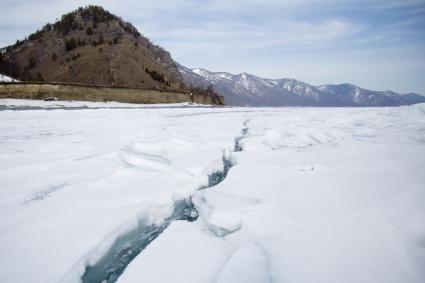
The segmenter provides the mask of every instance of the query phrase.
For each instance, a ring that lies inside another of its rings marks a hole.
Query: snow
[[[229,80],[233,80],[235,76],[231,74],[227,73],[216,73],[217,76],[224,79]]]
[[[231,73],[219,72],[211,72],[207,70],[198,68],[194,69],[192,69],[191,72],[200,76],[207,80],[211,83],[214,83],[222,79],[230,81],[234,79],[235,75],[229,74]]]
[[[217,282],[234,282],[257,283],[263,283],[271,282],[271,279],[265,254],[263,252],[259,247],[251,243],[249,243],[237,250],[227,262],[217,277]]]
[[[0,282],[34,282],[57,282],[62,279],[71,282],[81,276],[86,263],[96,261],[108,248],[116,237],[135,225],[140,218],[145,218],[157,223],[171,214],[175,200],[185,198],[199,186],[199,177],[214,159],[221,157],[223,149],[232,145],[234,134],[238,132],[241,121],[230,125],[215,135],[204,130],[216,128],[218,119],[206,119],[200,128],[199,119],[185,115],[204,114],[203,108],[186,111],[176,111],[172,108],[157,109],[101,109],[33,111],[1,111],[0,138],[1,143],[0,160],[0,189],[0,239],[1,261],[4,271],[0,276]],[[226,117],[222,117],[220,123],[224,124]]]
[[[200,69],[198,68],[196,69],[192,69],[192,72],[210,81],[211,81],[212,84],[217,78],[215,74],[204,69]]]
[[[144,104],[124,103],[112,101],[104,102],[76,101],[48,101],[38,100],[16,99],[1,99],[0,105],[3,109],[7,109],[16,110],[17,108],[25,110],[38,109],[66,109],[89,108],[99,109],[100,108],[124,108],[122,109],[131,108],[174,108],[195,107],[200,108],[205,107],[207,108],[212,106],[186,102],[171,104]]]
[[[17,82],[19,81],[8,76],[0,74],[0,82]]]
[[[255,84],[257,82],[248,78],[248,74],[244,73],[243,73],[241,74],[240,74],[239,78],[237,81],[236,85],[240,86],[244,89],[253,92],[251,91],[255,91],[257,88]]]
[[[0,200],[0,282],[79,282],[87,264],[93,264],[104,255],[117,237],[133,229],[141,219],[159,225],[172,214],[176,201],[191,198],[199,214],[195,222],[175,221],[128,265],[117,282],[425,282],[425,104],[395,108],[212,108],[177,105],[157,107],[111,103],[55,102],[0,100]],[[215,186],[197,190],[208,183],[208,175],[224,169],[223,158],[233,163],[225,179]],[[234,152],[235,140],[239,136],[243,151]],[[69,112],[63,108],[87,106]],[[39,108],[23,110],[21,105]]]
[[[268,82],[276,86],[280,85],[278,84],[280,83],[276,80],[269,80],[271,79],[267,80]]]
[[[212,282],[215,276],[220,270],[227,258],[228,248],[220,238],[214,237],[206,234],[195,225],[184,222],[178,221],[170,225],[166,233],[161,234],[149,247],[151,247],[139,255],[131,264],[118,282]],[[200,256],[204,250],[208,251],[207,256]],[[163,250],[163,253],[156,253],[157,249]],[[141,272],[141,270],[147,270],[150,272]]]

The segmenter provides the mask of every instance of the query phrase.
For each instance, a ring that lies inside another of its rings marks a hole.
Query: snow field
[[[200,214],[196,224],[180,224],[179,233],[185,228],[190,240],[184,242],[184,253],[167,248],[174,243],[173,229],[166,230],[147,251],[132,262],[119,282],[135,282],[139,279],[162,283],[173,278],[169,271],[186,282],[421,282],[425,277],[425,254],[423,242],[425,231],[424,185],[425,181],[425,150],[422,138],[424,127],[424,109],[422,104],[416,108],[378,109],[285,109],[250,115],[248,135],[241,141],[244,151],[233,153],[237,165],[231,168],[226,179],[215,187],[194,193],[194,202]],[[167,259],[178,254],[182,260],[193,259],[186,268],[174,270],[175,262]],[[213,270],[205,280],[199,281],[199,275],[205,276],[206,270],[197,267],[198,261],[213,266],[220,266],[220,270]],[[197,241],[188,235],[195,225],[204,233]],[[197,245],[204,240],[206,234],[214,246],[205,245],[201,248]],[[221,240],[222,259],[217,257],[217,238]],[[159,258],[154,271],[144,265],[152,266],[151,258]]]
[[[203,108],[109,109],[0,111],[0,259],[4,271],[0,275],[0,282],[61,282],[79,282],[86,265],[93,265],[106,253],[116,238],[133,229],[141,219],[159,225],[172,214],[176,201],[191,198],[199,214],[196,222],[174,221],[128,265],[117,282],[423,282],[425,278],[425,133],[425,105],[395,108]],[[213,187],[197,190],[208,183],[208,175],[224,169],[223,157],[233,163],[224,179]],[[242,150],[234,152],[237,142]],[[0,105],[17,105],[8,101]]]

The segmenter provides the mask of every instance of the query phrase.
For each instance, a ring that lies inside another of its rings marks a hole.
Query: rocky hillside
[[[24,81],[55,82],[68,82],[92,85],[117,86],[152,89],[181,90],[185,88],[180,74],[175,63],[168,52],[152,43],[145,37],[141,35],[133,25],[112,14],[98,6],[84,7],[62,16],[60,20],[53,24],[47,24],[40,30],[30,35],[25,39],[0,51],[0,73]]]
[[[184,79],[185,84],[192,87],[198,86],[203,87],[212,84],[217,92],[225,97],[225,103],[230,105],[247,106],[392,106],[409,105],[417,103],[425,103],[425,96],[413,93],[405,94],[400,94],[390,91],[375,91],[367,90],[351,84],[313,86],[303,82],[292,79],[280,79],[274,80],[261,78],[250,74],[244,73],[236,75],[224,72],[213,72],[203,69],[189,69],[179,65],[179,69]]]

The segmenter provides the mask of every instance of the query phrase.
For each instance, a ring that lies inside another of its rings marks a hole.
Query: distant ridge
[[[372,91],[350,84],[313,86],[303,82],[293,79],[265,79],[250,74],[244,73],[236,75],[224,72],[213,72],[203,69],[190,69],[180,65],[178,67],[183,77],[183,80],[186,85],[194,87],[204,87],[211,84],[219,94],[224,96],[226,104],[241,106],[366,106],[396,106],[409,105],[417,103],[425,103],[425,96],[414,93],[401,94],[390,91]]]

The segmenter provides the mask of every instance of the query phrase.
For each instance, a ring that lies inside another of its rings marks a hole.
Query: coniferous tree
[[[71,37],[70,39],[65,41],[65,49],[66,51],[70,51],[76,48],[77,46],[77,40],[76,42],[75,38]]]
[[[86,34],[90,36],[93,35],[93,29],[91,27],[87,27],[86,32]]]
[[[35,67],[36,63],[36,61],[35,57],[31,56],[29,59],[28,65],[28,69],[31,69]]]

